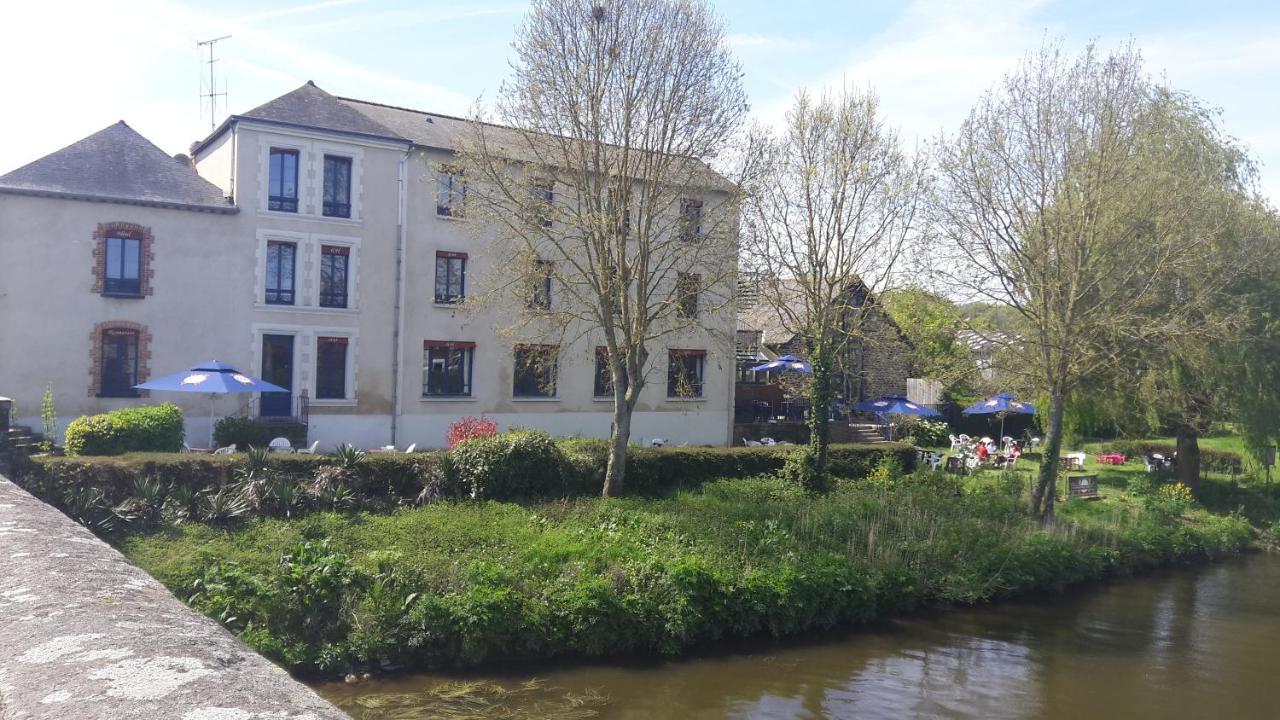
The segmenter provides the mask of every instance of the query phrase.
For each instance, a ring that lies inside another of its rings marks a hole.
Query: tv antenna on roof
[[[201,92],[200,96],[202,108],[204,99],[208,97],[209,103],[210,121],[211,131],[216,129],[216,100],[218,96],[227,97],[224,81],[224,92],[217,92],[214,75],[214,65],[217,61],[214,56],[214,47],[217,42],[231,38],[231,34],[197,42],[197,50],[208,45],[209,57],[207,61],[209,76],[208,92]]]

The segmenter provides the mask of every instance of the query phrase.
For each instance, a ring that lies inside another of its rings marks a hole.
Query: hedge
[[[1102,452],[1123,454],[1131,458],[1141,458],[1148,453],[1158,453],[1170,458],[1177,450],[1176,444],[1145,440],[1115,440],[1102,445]],[[1201,467],[1203,471],[1236,474],[1242,472],[1243,464],[1241,455],[1234,452],[1214,449],[1200,448]]]
[[[543,433],[525,431],[465,442],[454,451],[365,455],[356,468],[334,472],[342,462],[334,456],[268,454],[261,458],[265,466],[255,471],[247,455],[222,456],[161,453],[137,453],[114,457],[47,457],[25,465],[15,479],[31,491],[63,509],[79,508],[70,514],[107,516],[143,495],[160,493],[157,504],[174,495],[212,497],[230,492],[241,496],[250,481],[294,489],[290,496],[312,497],[315,507],[332,507],[314,502],[317,493],[333,493],[335,477],[340,481],[344,506],[350,509],[382,509],[442,497],[511,500],[596,496],[601,490],[609,445],[602,441],[564,440],[551,443]],[[778,447],[745,448],[692,448],[630,449],[624,493],[634,496],[660,496],[678,489],[691,489],[713,479],[749,477],[774,473],[783,467],[789,451]],[[832,445],[829,464],[835,476],[862,478],[886,458],[895,459],[902,468],[911,469],[915,459],[915,448],[904,444]],[[267,514],[271,511],[253,506],[243,514]]]
[[[183,417],[180,408],[171,403],[122,409],[102,414],[80,417],[70,423],[65,434],[65,448],[68,455],[116,455],[136,451],[175,452],[182,449],[184,433]]]

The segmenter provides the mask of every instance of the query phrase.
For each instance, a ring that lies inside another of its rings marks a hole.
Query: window
[[[460,218],[464,216],[464,207],[466,192],[466,185],[461,169],[453,166],[442,166],[439,170],[437,176],[437,216]]]
[[[472,393],[472,374],[475,344],[471,342],[437,341],[427,340],[424,345],[423,397],[469,397]]]
[[[271,148],[269,161],[268,210],[297,213],[298,209],[298,164],[299,154],[297,150],[276,148]]]
[[[321,246],[320,281],[320,292],[319,303],[321,307],[348,308],[348,273],[350,248],[343,246],[326,246]]]
[[[612,397],[614,390],[612,375],[609,368],[607,352],[607,348],[598,345],[595,354],[595,366],[593,390],[593,395],[598,398],[603,397]],[[624,382],[624,389],[627,382],[627,376],[625,365],[622,370]]]
[[[667,395],[672,398],[687,397],[703,397],[703,375],[705,356],[705,351],[699,350],[683,350],[671,349],[669,353],[668,380]]]
[[[529,192],[530,205],[528,218],[530,222],[545,228],[553,226],[554,204],[554,184],[552,180],[543,178],[536,178],[531,181]]]
[[[106,329],[101,332],[99,397],[138,397],[138,392],[132,387],[138,383],[139,335],[137,330],[115,329]]]
[[[440,251],[436,256],[435,303],[446,304],[454,304],[461,303],[465,296],[465,282],[467,255],[462,253]]]
[[[558,355],[557,346],[541,345],[517,345],[513,356],[515,360],[513,390],[513,397],[555,397]]]
[[[269,241],[267,245],[265,296],[265,302],[269,304],[294,305],[294,283],[296,252],[296,246],[293,242]]]
[[[553,264],[548,261],[538,260],[535,264],[532,281],[531,295],[528,304],[529,309],[542,310],[551,310],[551,293]]]
[[[109,237],[105,238],[105,255],[103,292],[109,295],[141,296],[141,257],[142,243],[139,238]]]
[[[676,299],[677,305],[677,316],[684,319],[696,318],[698,311],[698,299],[701,280],[700,275],[695,274],[679,273],[677,279]]]
[[[325,155],[324,160],[323,191],[323,215],[330,217],[351,218],[351,178],[352,160],[348,157]]]
[[[612,188],[609,192],[609,197],[606,209],[610,220],[611,228],[625,238],[629,238],[631,234],[631,214],[629,205],[621,188]]]
[[[346,399],[346,382],[348,347],[349,340],[344,337],[317,337],[316,372],[316,399]]]
[[[703,201],[695,198],[682,198],[680,202],[681,222],[681,237],[687,240],[693,240],[701,237],[703,233]]]

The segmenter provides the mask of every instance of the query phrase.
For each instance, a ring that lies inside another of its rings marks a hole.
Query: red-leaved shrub
[[[497,422],[484,416],[476,417],[469,416],[450,424],[447,439],[448,446],[450,450],[460,443],[467,440],[492,436],[497,434]]]

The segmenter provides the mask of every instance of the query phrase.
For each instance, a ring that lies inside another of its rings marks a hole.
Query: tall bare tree
[[[514,44],[513,77],[502,87],[490,114],[480,109],[459,158],[468,183],[468,203],[498,230],[490,245],[494,268],[489,296],[511,310],[513,333],[568,342],[588,338],[603,346],[611,383],[613,406],[612,448],[602,493],[611,497],[622,489],[633,412],[652,374],[651,346],[663,336],[686,337],[709,328],[724,328],[719,343],[731,349],[739,186],[709,169],[729,152],[748,112],[738,63],[726,47],[724,24],[703,0],[535,0]],[[664,361],[659,369],[664,379],[669,369]],[[699,379],[687,377],[690,390]]]
[[[1206,234],[1186,232],[1208,209],[1202,182],[1211,168],[1172,169],[1168,155],[1178,150],[1182,102],[1144,74],[1140,54],[1130,45],[1104,56],[1091,45],[1075,58],[1066,57],[1058,44],[1048,43],[980,100],[955,136],[941,140],[938,155],[940,181],[938,229],[943,237],[934,271],[956,292],[1007,305],[1022,317],[1020,369],[1048,391],[1049,401],[1044,458],[1032,498],[1033,512],[1043,518],[1052,517],[1067,397],[1083,380],[1112,370],[1130,347],[1194,331],[1199,326],[1193,303],[1170,303],[1161,289],[1164,278],[1193,273],[1211,247]]]
[[[784,327],[802,338],[813,373],[810,388],[810,446],[813,465],[820,477],[826,466],[833,375],[852,344],[863,340],[870,291],[883,289],[915,228],[926,179],[923,160],[903,151],[896,133],[884,125],[874,93],[845,90],[836,95],[814,98],[801,91],[787,115],[784,129],[775,137],[765,139],[762,149],[763,166],[753,187],[744,221],[742,266],[758,277],[760,296]]]

